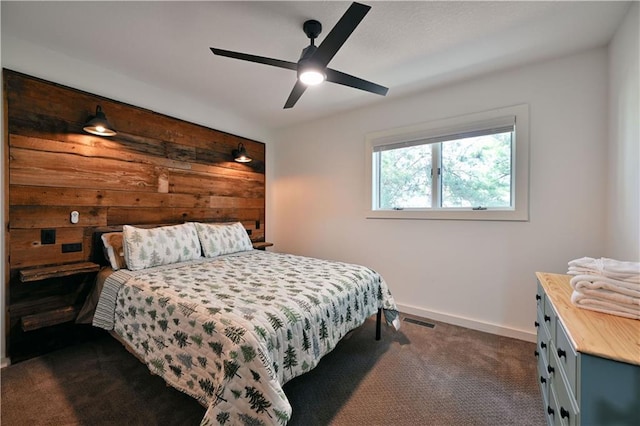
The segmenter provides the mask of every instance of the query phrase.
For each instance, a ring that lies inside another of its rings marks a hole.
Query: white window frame
[[[529,221],[529,105],[523,104],[476,113],[398,128],[369,133],[365,138],[365,168],[367,187],[367,199],[366,217],[386,219],[434,219],[459,220]],[[408,209],[397,210],[391,209],[375,209],[377,182],[373,165],[375,148],[386,145],[394,145],[416,141],[469,132],[490,126],[492,123],[504,121],[507,117],[512,117],[515,123],[512,144],[512,206],[507,208],[490,208],[475,211],[472,207],[462,208],[442,208]]]

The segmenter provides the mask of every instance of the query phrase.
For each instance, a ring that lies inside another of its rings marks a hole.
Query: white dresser
[[[572,289],[569,283],[571,276],[538,272],[537,304],[537,346],[535,352],[538,368],[538,380],[541,389],[548,425],[575,425],[594,426],[619,425],[640,426],[640,321],[578,308],[570,302]]]

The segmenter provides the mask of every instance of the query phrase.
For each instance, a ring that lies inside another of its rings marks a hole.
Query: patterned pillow
[[[111,233],[105,233],[101,235],[105,257],[108,259],[113,270],[126,269],[127,265],[125,260],[123,246],[123,232],[113,232]]]
[[[212,224],[194,223],[202,246],[205,257],[211,258],[221,255],[250,250],[253,249],[252,243],[244,227],[240,222],[229,224]]]
[[[128,269],[135,271],[155,266],[164,265],[201,258],[201,250],[195,226],[191,222],[186,224],[146,229],[138,228],[128,225],[123,226],[124,255]]]

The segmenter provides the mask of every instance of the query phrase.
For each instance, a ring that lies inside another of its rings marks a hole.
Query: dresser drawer
[[[550,380],[549,375],[547,369],[548,362],[544,351],[538,351],[537,364],[538,376],[537,380],[540,385],[543,397],[544,403],[548,405],[549,397],[549,390]]]
[[[537,289],[536,296],[535,295],[537,307],[541,312],[544,310],[544,303],[545,293],[543,288],[539,281],[538,281],[537,285]]]
[[[557,411],[557,407],[558,405],[557,400],[554,389],[551,386],[549,389],[549,399],[546,407],[545,408],[545,413],[548,425],[560,425],[559,414]]]
[[[565,426],[578,426],[578,408],[573,395],[565,378],[561,372],[558,359],[555,354],[551,354],[550,365],[555,371],[550,374],[550,389],[552,389],[556,399],[555,424]]]
[[[551,336],[549,331],[543,320],[543,315],[540,310],[538,312],[537,322],[539,323],[537,337],[537,350],[545,355],[545,360],[549,360],[549,351]]]
[[[577,399],[577,363],[578,361],[577,354],[574,350],[573,345],[571,344],[566,331],[560,321],[556,321],[556,336],[554,352],[557,357],[558,363],[564,373],[573,396]]]
[[[548,297],[544,297],[543,300],[544,301],[543,318],[542,317],[543,322],[550,332],[551,334],[551,338],[554,339],[556,338],[555,334],[556,330],[555,331],[557,321],[557,317],[553,307],[551,301]]]

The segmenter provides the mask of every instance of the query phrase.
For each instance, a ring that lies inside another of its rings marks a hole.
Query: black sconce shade
[[[108,121],[102,109],[99,105],[96,108],[96,115],[87,122],[83,128],[83,130],[89,133],[101,136],[113,136],[117,134],[117,133]]]
[[[236,162],[245,163],[251,162],[252,160],[248,155],[246,150],[243,144],[239,142],[238,148],[234,150],[233,150],[232,154]]]

